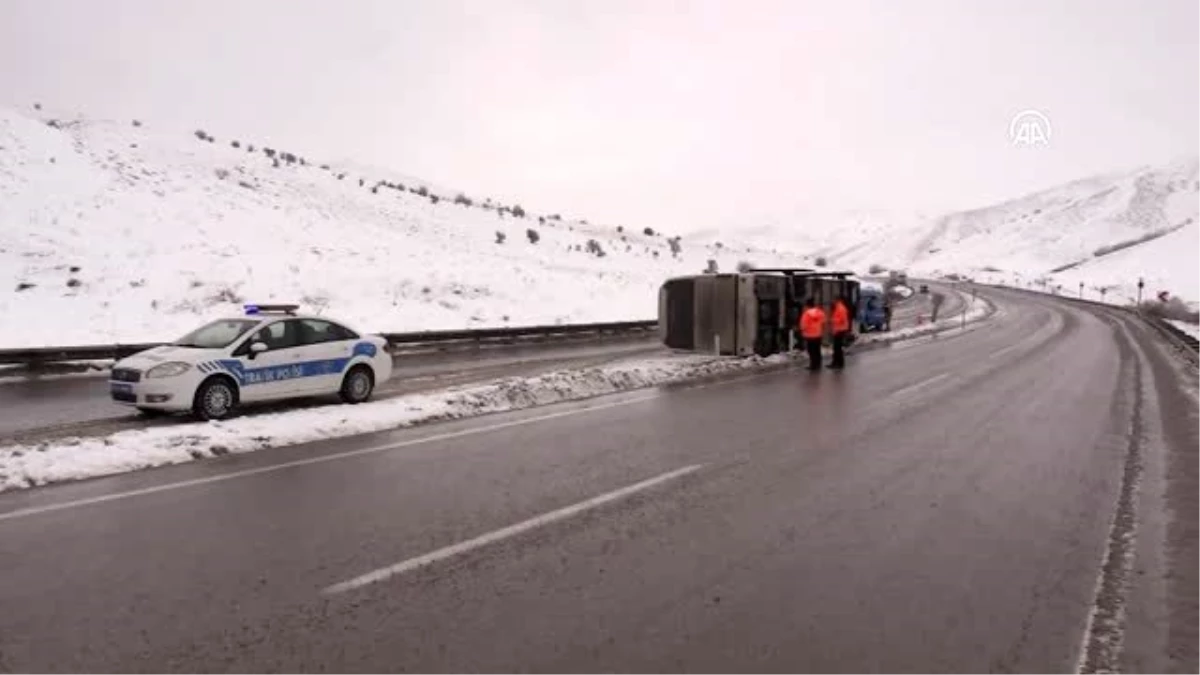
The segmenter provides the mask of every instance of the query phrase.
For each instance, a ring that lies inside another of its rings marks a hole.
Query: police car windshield
[[[231,344],[249,330],[258,324],[259,320],[239,319],[227,319],[212,322],[192,332],[173,343],[176,346],[209,349],[223,348]]]

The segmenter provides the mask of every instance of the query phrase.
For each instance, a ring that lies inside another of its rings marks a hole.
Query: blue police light
[[[244,304],[244,313],[249,316],[256,315],[266,312],[279,312],[291,315],[299,308],[299,305],[293,304]]]

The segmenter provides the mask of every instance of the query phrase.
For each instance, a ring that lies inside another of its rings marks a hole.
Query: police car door
[[[295,366],[302,358],[299,348],[299,329],[295,319],[273,321],[258,330],[232,354],[240,364],[239,372],[235,373],[239,382],[242,401],[260,401],[291,396],[297,387],[297,371]],[[267,350],[256,354],[251,352],[250,344],[261,342],[267,346]]]
[[[317,394],[336,393],[341,387],[343,375],[354,353],[353,349],[355,341],[348,336],[346,330],[336,324],[318,319],[299,319],[300,352],[303,359],[304,381],[309,393]]]

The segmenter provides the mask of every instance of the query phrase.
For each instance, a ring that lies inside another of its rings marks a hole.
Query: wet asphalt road
[[[0,496],[0,668],[19,671],[511,671],[898,672],[1074,671],[1088,632],[1102,563],[1111,541],[1136,541],[1137,562],[1100,604],[1124,608],[1129,625],[1092,625],[1099,637],[1124,639],[1113,664],[1125,670],[1195,670],[1195,603],[1195,542],[1196,402],[1180,394],[1172,367],[1138,325],[1050,300],[990,290],[999,312],[988,329],[858,354],[842,373],[792,370],[627,395],[451,424],[278,450]],[[1110,531],[1131,457],[1142,471],[1135,529]],[[322,592],[367,573],[432,553],[429,564],[341,592]],[[1190,493],[1192,520],[1170,513]]]
[[[554,368],[594,365],[615,358],[666,354],[656,337],[616,339],[471,351],[398,356],[395,364],[396,370],[391,380],[380,387],[377,396],[406,394],[506,377],[533,375]],[[106,376],[80,376],[40,378],[0,378],[0,443],[39,440],[70,435],[107,433],[132,427],[171,423],[167,420],[148,421],[128,408],[110,401]],[[896,305],[892,326],[900,329],[930,318],[932,296],[917,295]],[[960,295],[948,288],[933,286],[947,298],[941,310],[943,317],[962,311],[964,304]]]

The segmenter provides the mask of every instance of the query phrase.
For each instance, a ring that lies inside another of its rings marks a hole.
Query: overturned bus
[[[762,268],[739,273],[703,274],[668,279],[660,288],[658,319],[660,337],[665,345],[674,349],[729,355],[767,355],[794,350],[799,341],[796,332],[798,319],[806,301],[811,298],[829,314],[835,298],[844,297],[849,301],[851,316],[856,315],[859,298],[859,283],[850,272],[825,272],[796,268]],[[827,321],[826,340],[832,339]]]

